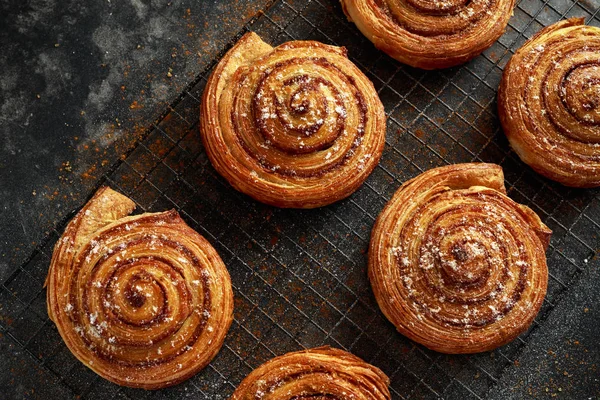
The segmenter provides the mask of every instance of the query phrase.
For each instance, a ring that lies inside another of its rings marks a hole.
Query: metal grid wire
[[[364,185],[347,200],[316,210],[284,210],[262,205],[235,191],[211,168],[198,135],[199,104],[204,86],[215,61],[181,97],[161,122],[150,127],[147,135],[124,160],[117,163],[101,181],[135,199],[140,211],[161,211],[175,207],[192,227],[206,237],[218,250],[230,271],[235,293],[234,321],[222,350],[208,367],[178,387],[152,392],[119,387],[95,375],[71,355],[46,313],[43,284],[54,245],[67,221],[63,221],[24,265],[0,286],[0,329],[53,374],[56,384],[65,386],[73,395],[97,399],[195,396],[213,399],[226,398],[250,371],[270,358],[287,352],[326,344],[346,349],[381,368],[390,377],[393,398],[441,398],[481,399],[500,378],[504,369],[516,360],[532,330],[543,324],[546,316],[581,271],[596,262],[594,250],[600,229],[600,202],[597,190],[571,190],[537,176],[510,151],[495,114],[495,95],[503,67],[516,49],[542,27],[569,16],[585,16],[588,23],[599,26],[599,4],[591,1],[573,2],[566,0],[524,0],[519,3],[505,33],[489,50],[464,66],[440,71],[424,71],[401,65],[375,49],[343,15],[337,0],[279,0],[244,29],[256,31],[264,40],[274,45],[294,39],[311,39],[348,47],[350,57],[374,82],[388,115],[386,147],[380,163]],[[503,166],[510,197],[533,208],[554,232],[548,254],[550,278],[547,296],[541,311],[531,329],[509,345],[488,353],[468,356],[452,356],[435,353],[402,337],[377,309],[366,275],[366,254],[370,230],[379,211],[402,182],[430,168],[447,164],[472,161],[494,162]]]

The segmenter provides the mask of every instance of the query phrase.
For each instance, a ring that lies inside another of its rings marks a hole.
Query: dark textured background
[[[504,36],[481,56],[464,66],[437,72],[426,72],[402,66],[374,49],[351,24],[346,23],[336,0],[277,0],[264,17],[257,13],[270,1],[100,1],[79,2],[5,1],[0,6],[0,180],[1,219],[0,248],[0,398],[177,398],[181,397],[214,398],[226,396],[249,371],[267,359],[287,351],[324,344],[345,348],[382,368],[391,377],[394,398],[600,398],[600,346],[597,328],[600,318],[599,247],[600,203],[598,190],[570,190],[537,176],[514,156],[499,129],[495,108],[495,91],[502,69],[512,52],[540,28],[564,17],[585,16],[588,23],[599,26],[600,0],[521,0]],[[174,388],[152,393],[116,387],[93,374],[70,355],[45,312],[45,293],[41,287],[55,242],[66,219],[84,203],[101,181],[133,197],[141,210],[158,211],[173,207],[194,227],[214,243],[230,269],[236,297],[235,320],[225,345],[211,365],[189,381]],[[365,253],[372,221],[385,202],[403,181],[430,167],[471,160],[496,162],[504,166],[510,197],[534,208],[554,232],[548,256],[551,278],[546,302],[532,329],[511,344],[492,352],[471,356],[444,356],[427,350],[398,335],[377,309],[365,276]],[[387,144],[381,163],[361,189],[347,200],[315,211],[285,211],[263,206],[235,192],[218,176],[207,161],[197,134],[198,103],[211,63],[254,17],[250,27],[273,45],[290,39],[312,39],[348,46],[351,58],[373,81],[388,112]]]

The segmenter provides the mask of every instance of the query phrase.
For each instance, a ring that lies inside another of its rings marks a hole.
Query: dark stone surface
[[[0,332],[0,397],[7,399],[63,399],[72,397],[72,394],[63,386],[58,384],[58,379],[46,369],[39,365],[29,354],[10,339]]]
[[[242,0],[212,1],[178,0],[78,1],[9,0],[0,2],[0,172],[0,281],[4,281],[17,266],[21,265],[40,241],[67,213],[81,205],[101,176],[144,132],[213,59],[253,16],[268,4],[270,0]]]

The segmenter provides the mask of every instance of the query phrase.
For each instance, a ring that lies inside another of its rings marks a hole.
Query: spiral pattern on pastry
[[[505,195],[502,170],[497,164],[473,164],[454,165],[432,169],[403,184],[381,213],[373,229],[369,254],[369,277],[378,303],[383,312],[401,333],[433,350],[445,353],[474,353],[493,349],[510,341],[528,328],[541,306],[547,288],[547,269],[545,253],[551,232],[530,208],[516,203]]]
[[[190,377],[206,365],[218,353],[232,320],[233,298],[229,274],[217,253],[207,241],[184,222],[175,211],[128,216],[136,208],[132,200],[104,186],[95,195],[73,219],[56,245],[46,283],[49,315],[69,349],[83,363],[102,377],[121,385],[150,389],[156,389],[176,384]]]
[[[600,28],[583,25],[583,18],[574,18],[559,22],[543,29],[523,45],[513,56],[505,68],[498,95],[498,111],[503,128],[513,148],[522,160],[539,173],[566,186],[581,187],[600,187]]]
[[[275,358],[265,363],[250,373],[242,382],[231,397],[232,400],[270,399],[283,400],[317,399],[340,400],[350,399],[361,400],[387,400],[391,399],[388,388],[389,384],[389,379],[382,371],[348,352],[326,346],[312,349],[289,353]]]
[[[359,187],[378,163],[384,146],[386,125],[383,107],[372,84],[347,57],[345,49],[311,41],[294,41],[272,48],[253,33],[247,33],[223,58],[212,73],[204,93],[201,109],[201,134],[207,153],[215,169],[229,181],[234,188],[262,202],[280,207],[311,208],[326,205],[348,196]]]
[[[513,12],[514,0],[341,0],[344,11],[350,21],[354,22],[361,32],[381,50],[401,62],[416,67],[426,69],[446,68],[464,63],[473,58],[489,47],[502,35]]]

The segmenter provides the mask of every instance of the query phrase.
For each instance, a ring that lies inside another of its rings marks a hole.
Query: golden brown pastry
[[[498,95],[498,107],[501,123],[511,145],[521,159],[539,173],[566,186],[581,187],[600,187],[600,28],[583,25],[584,18],[573,18],[556,23],[540,31],[528,41],[515,53],[505,68]]]
[[[494,164],[475,163],[453,165],[432,169],[403,184],[383,210],[373,229],[369,253],[369,276],[377,302],[385,315],[401,333],[433,350],[445,353],[473,353],[491,350],[512,340],[529,327],[541,305],[547,288],[547,269],[545,253],[551,232],[530,208],[516,203],[506,196],[501,168]]]
[[[349,20],[355,23],[361,32],[381,50],[401,62],[416,67],[426,69],[446,68],[464,63],[473,58],[489,47],[502,35],[513,12],[514,0],[475,0],[471,1],[459,0],[433,1],[429,0],[341,0],[342,6]]]
[[[71,221],[55,247],[47,280],[48,313],[71,352],[82,362],[96,373],[117,384],[148,389],[156,389],[176,384],[190,377],[205,366],[218,352],[232,321],[233,297],[229,275],[218,254],[206,240],[187,225],[175,211],[128,216],[136,208],[132,200],[104,186],[94,196]]]
[[[274,48],[264,42],[255,33],[248,33],[230,50],[215,68],[207,84],[201,108],[201,134],[207,153],[215,169],[229,181],[234,188],[262,202],[280,207],[313,208],[329,204],[348,196],[360,186],[377,164],[383,150],[386,126],[383,107],[372,84],[353,63],[348,60],[345,49],[311,41],[292,41]]]
[[[270,399],[276,400],[323,399],[387,400],[391,398],[388,388],[389,379],[382,371],[348,352],[328,347],[321,347],[312,349],[289,353],[275,358],[265,363],[250,373],[242,382],[232,396],[232,400]]]

